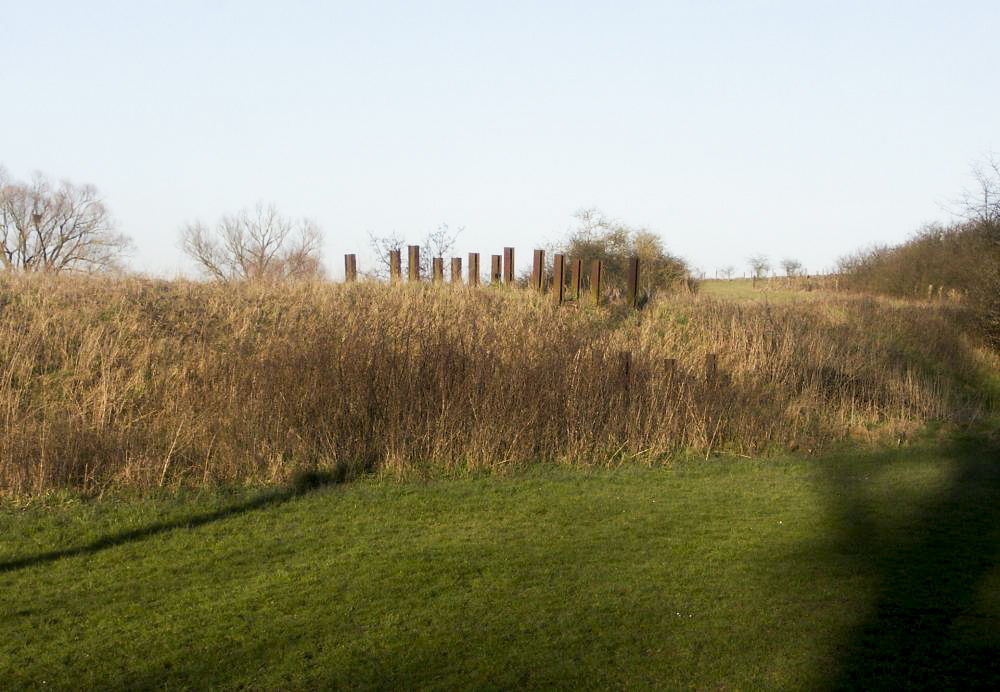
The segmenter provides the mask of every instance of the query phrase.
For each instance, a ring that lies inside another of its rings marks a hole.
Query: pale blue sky
[[[949,218],[943,207],[968,184],[970,163],[1000,148],[999,1],[691,1],[687,2],[188,2],[4,1],[0,57],[0,164],[18,178],[38,172],[99,187],[123,229],[137,241],[133,267],[166,275],[192,270],[178,249],[177,234],[185,221],[211,220],[259,201],[274,202],[287,215],[312,217],[324,228],[326,265],[342,274],[342,253],[354,251],[367,264],[367,232],[404,234],[415,241],[440,223],[466,227],[457,250],[490,254],[511,243],[527,263],[531,248],[558,238],[584,206],[659,232],[669,249],[709,273],[729,263],[743,269],[750,253],[797,257],[813,272],[833,265],[836,257],[868,243],[901,241],[924,222]]]

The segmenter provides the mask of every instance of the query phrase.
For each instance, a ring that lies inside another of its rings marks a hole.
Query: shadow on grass
[[[0,563],[0,574],[31,567],[65,558],[89,555],[117,546],[146,539],[159,534],[182,528],[195,528],[252,511],[278,505],[324,486],[348,481],[346,474],[338,470],[332,472],[310,471],[296,474],[288,487],[265,492],[249,500],[214,511],[173,520],[154,523],[143,527],[106,535],[84,545],[51,551]]]
[[[954,473],[945,491],[926,501],[900,531],[888,531],[879,525],[878,512],[860,479],[880,466],[906,463],[898,452],[860,458],[828,471],[829,497],[842,530],[832,549],[849,558],[849,564],[875,585],[870,607],[834,654],[834,666],[821,685],[833,689],[1000,689],[1000,618],[980,602],[981,590],[1000,564],[1000,450],[984,439],[967,438],[946,449],[944,458],[954,463]]]

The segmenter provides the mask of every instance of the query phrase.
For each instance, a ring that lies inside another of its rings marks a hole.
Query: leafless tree
[[[802,273],[802,264],[798,260],[791,258],[786,258],[781,261],[781,265],[786,277],[791,278],[798,276]]]
[[[719,270],[720,275],[727,280],[732,278],[735,272],[735,267],[731,265],[728,265],[723,268]]]
[[[959,214],[971,221],[992,224],[1000,223],[1000,157],[994,154],[989,154],[985,159],[974,164],[972,168],[972,174],[975,181],[975,187],[965,191],[959,202],[960,208]]]
[[[465,230],[463,226],[454,231],[446,224],[440,224],[436,229],[427,233],[420,244],[420,272],[422,277],[430,277],[433,257],[450,257],[456,244],[458,236]],[[405,247],[407,243],[404,237],[395,232],[385,236],[379,236],[369,231],[369,240],[370,246],[375,256],[375,270],[370,274],[377,278],[387,278],[390,272],[389,253],[394,250],[402,250],[402,262],[406,261]]]
[[[390,273],[390,262],[389,255],[391,251],[397,250],[401,251],[406,243],[405,238],[394,232],[392,234],[384,236],[378,236],[369,230],[369,240],[370,246],[375,256],[375,269],[367,274],[375,278],[379,278],[384,279],[389,277]]]
[[[65,181],[55,185],[39,173],[29,183],[11,181],[4,170],[0,168],[0,261],[6,270],[57,272],[66,271],[80,271],[89,272],[122,269],[121,260],[133,245],[128,237],[116,232],[110,214],[95,188],[89,185],[78,186]]]
[[[748,258],[747,261],[750,267],[754,286],[756,285],[757,280],[766,277],[771,270],[770,260],[766,255],[758,254]]]
[[[280,215],[274,205],[265,206],[258,204],[253,211],[244,210],[234,215],[224,216],[213,230],[199,222],[185,226],[181,234],[182,248],[208,276],[224,281],[243,280],[277,280],[293,278],[319,278],[325,274],[321,260],[322,233],[315,223],[307,219],[296,222]]]
[[[459,235],[464,231],[464,226],[452,231],[447,224],[440,224],[436,230],[427,232],[421,246],[421,276],[430,276],[433,257],[448,258],[452,253]]]

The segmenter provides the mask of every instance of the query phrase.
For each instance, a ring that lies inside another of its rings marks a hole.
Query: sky
[[[718,0],[645,2],[532,1],[407,2],[101,1],[0,0],[4,19],[0,47],[0,165],[18,180],[35,174],[95,185],[136,248],[128,263],[141,272],[168,277],[196,272],[178,244],[181,227],[196,220],[212,225],[224,214],[271,202],[287,217],[310,217],[325,231],[324,261],[333,276],[343,276],[343,254],[358,253],[360,270],[372,265],[368,236],[398,234],[415,243],[441,224],[462,229],[455,252],[493,254],[514,245],[520,266],[530,263],[531,250],[560,240],[574,224],[574,214],[585,207],[659,234],[667,248],[710,276],[727,265],[745,273],[749,255],[798,259],[811,273],[831,269],[838,257],[874,243],[900,243],[926,222],[948,221],[975,162],[1000,149],[1000,50],[995,39],[1000,12],[997,0],[901,1]]]

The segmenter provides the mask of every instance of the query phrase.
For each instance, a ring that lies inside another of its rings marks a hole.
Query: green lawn
[[[1000,681],[1000,473],[997,450],[980,438],[950,444],[810,459],[684,461],[667,468],[587,471],[549,467],[513,476],[409,482],[365,480],[294,494],[277,491],[214,492],[143,500],[58,503],[0,510],[0,689],[21,688],[407,688],[614,687],[675,689],[962,688]]]

